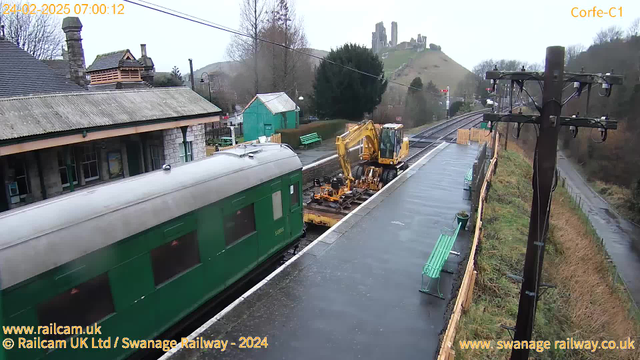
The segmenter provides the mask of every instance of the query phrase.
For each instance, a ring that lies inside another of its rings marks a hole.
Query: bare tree
[[[56,16],[45,14],[24,14],[20,12],[11,12],[7,14],[1,14],[5,11],[0,11],[0,23],[5,25],[5,31],[6,39],[12,42],[38,59],[52,59],[60,55],[62,47],[64,43],[64,35],[61,29],[61,23]],[[23,4],[21,1],[16,3],[8,3],[11,7],[22,8]],[[0,9],[4,10],[3,3],[4,2],[0,1]]]
[[[297,97],[300,92],[305,93],[311,89],[312,75],[311,64],[308,57],[294,50],[306,50],[307,42],[301,22],[296,19],[295,9],[285,0],[279,0],[269,12],[269,21],[262,31],[260,37],[273,43],[285,45],[283,47],[271,44],[262,47],[260,53],[261,62],[269,65],[268,73],[264,74],[265,82],[271,84],[270,91],[285,91],[292,97]]]
[[[578,57],[580,53],[584,52],[587,49],[581,44],[573,44],[575,45],[571,45],[566,48],[565,57],[565,65],[569,64],[570,62],[574,60]]]
[[[265,4],[260,0],[244,0],[241,5],[240,20],[240,26],[239,30],[244,34],[251,35],[250,38],[243,36],[236,35],[227,48],[227,54],[232,60],[244,63],[248,65],[249,60],[253,60],[254,80],[254,88],[256,95],[259,91],[258,53],[260,48],[260,44],[258,40],[260,32],[264,25],[266,13],[265,12]]]
[[[640,18],[635,18],[637,19],[633,20],[629,27],[627,31],[627,35],[629,38],[631,37],[640,35]]]
[[[619,40],[623,38],[623,32],[620,27],[614,26],[610,27],[599,31],[594,38],[594,44],[601,44],[607,42],[613,42]]]

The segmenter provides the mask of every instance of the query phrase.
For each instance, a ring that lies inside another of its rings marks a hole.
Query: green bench
[[[313,133],[301,136],[300,137],[300,141],[303,146],[307,147],[307,146],[316,142],[322,142],[322,138],[316,133]]]
[[[464,186],[463,190],[469,192],[469,199],[471,199],[472,188],[473,172],[473,168],[470,168],[466,174],[464,180]]]
[[[459,231],[461,227],[461,223],[459,223],[453,235],[441,234],[422,271],[422,280],[420,292],[434,296],[444,300],[444,297],[439,288],[440,273],[443,271],[450,273],[454,271],[442,269],[450,253],[457,255],[460,255],[457,253],[452,251],[453,246],[457,237]],[[437,293],[434,293],[432,288],[433,282],[437,282]],[[428,280],[425,287],[425,275]]]

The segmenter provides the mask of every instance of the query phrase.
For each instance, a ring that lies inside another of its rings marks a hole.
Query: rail
[[[446,128],[453,125],[457,125],[454,128],[438,138],[428,145],[408,157],[405,161],[408,162],[436,144],[438,142],[455,132],[460,128],[470,124],[479,120],[480,118],[476,116],[481,114],[485,110],[481,110],[470,115],[456,120],[452,122],[448,122],[443,126],[441,128],[431,132],[428,136],[432,135],[438,132],[443,128],[447,129]],[[472,119],[461,124],[457,124],[470,118]],[[425,131],[433,130],[431,128]],[[469,115],[468,113],[464,115]]]
[[[484,181],[481,189],[473,240],[468,261],[466,266],[464,275],[447,328],[443,338],[437,360],[453,360],[456,354],[452,348],[458,324],[463,310],[468,310],[471,303],[473,293],[473,289],[477,273],[475,270],[475,257],[478,244],[482,236],[482,216],[489,183],[495,170],[497,159],[499,139],[499,134],[496,132],[493,142],[493,155]]]

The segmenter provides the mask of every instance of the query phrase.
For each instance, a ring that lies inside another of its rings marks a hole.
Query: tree
[[[337,117],[356,120],[361,119],[365,112],[370,113],[381,101],[382,95],[387,87],[387,81],[384,77],[384,66],[379,57],[366,47],[353,44],[346,44],[330,52],[320,64],[317,70],[314,87],[317,112],[324,117]],[[365,75],[331,63],[329,61],[348,66],[375,76]]]
[[[38,59],[53,59],[60,56],[64,42],[64,35],[62,31],[58,17],[48,14],[31,14],[19,12],[9,12],[6,15],[6,5],[9,5],[12,10],[15,5],[16,10],[28,5],[21,2],[13,3],[4,3],[0,0],[0,24],[5,24],[5,31],[6,39],[15,44]]]
[[[629,38],[640,35],[640,18],[635,18],[637,19],[633,20],[629,27],[627,31],[627,37]]]
[[[274,43],[285,45],[285,48],[271,44],[265,44],[259,55],[261,63],[269,64],[269,68],[261,78],[265,79],[263,83],[270,84],[269,91],[283,91],[293,98],[297,98],[300,93],[307,93],[311,90],[310,86],[313,76],[310,61],[308,57],[294,50],[307,51],[307,41],[301,22],[296,19],[295,9],[289,4],[289,0],[278,0],[269,12],[269,20],[261,32],[261,37]]]
[[[623,31],[619,27],[615,26],[610,27],[599,31],[594,38],[594,44],[602,44],[606,42],[612,42],[623,39]]]
[[[427,115],[428,121],[434,118],[439,119],[443,118],[445,115],[445,107],[441,103],[442,99],[442,95],[439,88],[430,80],[427,84],[424,90],[426,99]]]
[[[171,72],[167,76],[167,73],[157,73],[154,78],[153,85],[155,87],[169,87],[182,86],[184,83],[183,78],[177,66],[174,66]]]
[[[241,5],[240,20],[240,25],[239,29],[241,33],[251,35],[250,39],[245,36],[235,35],[232,40],[227,49],[227,54],[231,59],[242,63],[248,68],[252,65],[254,74],[254,94],[259,93],[259,83],[258,54],[260,47],[259,36],[264,24],[266,14],[265,11],[265,4],[260,0],[243,0]]]
[[[449,109],[450,113],[450,116],[455,116],[461,108],[463,106],[464,102],[462,101],[456,101],[452,103]]]
[[[179,81],[182,86],[182,76],[180,71],[178,67],[176,66],[172,67],[171,76],[175,81]]]
[[[289,0],[278,0],[270,5],[264,5],[263,0],[244,0],[241,15],[241,32],[252,35],[248,37],[235,36],[227,49],[228,56],[233,60],[241,64],[244,70],[234,76],[233,87],[240,101],[249,101],[257,92],[277,92],[284,91],[292,98],[296,99],[301,95],[311,93],[314,74],[309,57],[299,52],[307,51],[307,42],[302,23],[296,16],[295,9]]]
[[[575,45],[571,45],[566,48],[565,57],[565,66],[567,65],[578,57],[580,53],[584,52],[586,50],[584,46],[581,44],[573,44]]]
[[[405,103],[405,118],[410,127],[415,127],[425,124],[431,119],[428,117],[427,102],[423,88],[423,84],[420,77],[416,77],[412,81],[409,89],[408,87]]]

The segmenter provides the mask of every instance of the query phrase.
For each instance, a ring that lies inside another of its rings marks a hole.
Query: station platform
[[[453,274],[442,273],[439,290],[446,296],[444,300],[419,292],[422,269],[443,228],[455,226],[455,214],[462,210],[469,212],[470,203],[463,191],[464,177],[476,158],[479,147],[444,143],[433,150],[272,274],[191,335],[190,340],[228,340],[229,344],[224,352],[217,349],[196,349],[174,348],[160,359],[184,360],[207,359],[329,359],[334,358],[403,359],[434,359],[439,343],[439,336],[446,324],[445,316],[451,296],[454,279],[461,279],[461,270]],[[462,253],[460,257],[450,256],[450,266],[464,260],[469,250],[469,231],[460,231],[453,250]],[[268,347],[259,349],[239,349],[240,337],[268,337]]]
[[[295,150],[303,166],[305,166],[331,156],[337,154],[335,142],[335,138],[331,138],[333,139],[323,140],[322,144],[315,144],[311,145],[306,149],[300,148]]]

